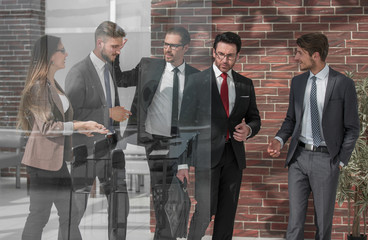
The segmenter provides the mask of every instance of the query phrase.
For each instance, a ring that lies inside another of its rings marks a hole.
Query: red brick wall
[[[329,56],[326,60],[330,66],[339,71],[355,71],[357,76],[368,76],[368,15],[368,0],[229,0],[209,1],[203,0],[152,0],[152,56],[162,56],[162,42],[165,30],[175,23],[189,28],[192,38],[192,45],[186,60],[193,65],[201,69],[209,67],[211,63],[210,50],[215,34],[226,31],[234,31],[242,37],[243,46],[240,59],[235,69],[246,76],[252,78],[256,88],[257,102],[262,119],[262,128],[258,135],[246,144],[247,160],[247,168],[244,172],[242,185],[235,225],[234,236],[241,236],[265,238],[284,238],[288,219],[287,171],[284,167],[286,149],[278,159],[270,159],[266,151],[268,139],[273,137],[280,126],[288,106],[288,97],[291,78],[301,73],[294,59],[295,47],[295,39],[302,34],[309,32],[320,31],[328,36],[330,44]],[[346,209],[336,206],[333,229],[333,239],[345,239],[347,228]],[[311,199],[304,236],[309,239],[314,239],[314,212]]]
[[[20,93],[23,88],[28,68],[31,51],[31,45],[40,35],[44,34],[45,22],[45,0],[0,0],[0,88],[0,127],[14,127],[16,119],[17,111],[20,98]]]
[[[45,24],[45,0],[0,0],[0,128],[14,128],[16,123],[16,119],[21,92],[23,88],[27,73],[31,51],[31,47],[33,43],[40,35],[44,34]],[[2,169],[1,176],[10,176],[14,175],[15,167],[8,169]]]

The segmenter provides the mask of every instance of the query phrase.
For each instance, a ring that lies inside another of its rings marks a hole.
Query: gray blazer
[[[353,80],[338,72],[330,68],[324,106],[322,116],[322,129],[331,159],[335,164],[341,162],[347,165],[359,134],[359,120],[357,108],[357,99],[355,87]],[[284,140],[284,144],[291,136],[291,140],[288,153],[284,167],[288,166],[298,145],[299,138],[301,133],[301,125],[303,110],[304,95],[307,82],[309,75],[309,71],[293,78],[291,83],[289,105],[286,117],[281,128],[276,135]]]
[[[65,87],[66,93],[70,100],[74,110],[74,120],[86,121],[91,120],[95,121],[108,127],[109,117],[109,111],[102,85],[95,68],[89,56],[86,57],[86,58],[74,65],[68,73],[66,77]],[[73,145],[86,144],[90,151],[94,141],[103,137],[98,134],[94,134],[95,136],[90,138],[85,136],[85,135],[77,133],[73,135]],[[118,91],[114,71],[112,71],[113,66],[110,66],[110,72],[112,76],[115,90],[115,106],[120,106]],[[116,126],[116,131],[119,131],[119,122],[114,122],[113,126]],[[120,80],[121,86],[123,83]],[[124,87],[129,85],[125,84]]]

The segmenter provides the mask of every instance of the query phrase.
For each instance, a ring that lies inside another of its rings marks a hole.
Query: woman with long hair
[[[81,239],[78,224],[78,210],[70,208],[75,206],[71,197],[71,180],[66,161],[70,161],[72,156],[71,145],[71,136],[74,130],[92,137],[94,132],[104,134],[108,132],[104,126],[93,121],[72,121],[73,109],[63,90],[54,78],[56,71],[65,68],[65,60],[68,55],[59,37],[46,35],[39,38],[34,45],[27,78],[22,94],[18,117],[18,127],[23,129],[27,135],[29,135],[22,162],[27,167],[27,171],[30,177],[30,211],[22,235],[22,240],[41,240],[42,232],[49,219],[53,203],[57,209],[59,217],[59,240],[65,240],[70,239],[77,240]]]

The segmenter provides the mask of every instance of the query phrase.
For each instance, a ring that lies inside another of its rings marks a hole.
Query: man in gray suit
[[[331,239],[332,222],[339,174],[340,169],[347,165],[359,134],[359,121],[357,109],[357,98],[353,80],[329,67],[325,62],[329,46],[327,37],[319,33],[311,33],[303,35],[297,39],[297,49],[295,60],[299,62],[300,68],[306,72],[293,78],[291,83],[288,112],[285,119],[275,138],[270,141],[267,152],[273,157],[278,157],[283,146],[290,136],[291,139],[285,165],[288,169],[289,204],[290,214],[286,237],[287,240],[297,240],[304,239],[304,228],[309,196],[312,190],[314,201],[316,230],[315,239],[324,240]]]
[[[107,126],[111,132],[116,132],[118,137],[120,136],[119,129],[119,122],[126,120],[131,115],[129,111],[120,106],[117,87],[126,87],[136,85],[132,82],[129,82],[129,79],[117,81],[115,77],[113,64],[127,40],[124,40],[125,35],[125,31],[115,23],[108,21],[104,21],[98,26],[95,32],[95,48],[87,57],[72,67],[66,78],[66,93],[71,102],[74,109],[74,119],[82,121],[88,120],[92,120]],[[126,231],[126,221],[129,206],[127,194],[117,194],[119,206],[115,209],[111,205],[112,199],[111,194],[111,173],[105,171],[112,171],[107,166],[107,161],[98,161],[96,168],[95,175],[88,177],[88,184],[92,184],[97,174],[105,193],[109,201],[109,239],[125,239]],[[88,138],[81,134],[77,133],[73,135],[73,145],[75,146],[83,144],[87,145],[89,155],[92,153],[94,142],[103,138],[106,136],[96,134],[93,138]],[[85,174],[81,173],[85,167],[75,167],[74,174],[75,179],[74,183],[78,184],[78,179]],[[117,188],[121,191],[126,193],[125,177],[122,177]],[[124,169],[118,169],[120,177],[125,175]],[[84,208],[86,208],[88,197],[83,200]],[[112,219],[114,215],[116,219]]]

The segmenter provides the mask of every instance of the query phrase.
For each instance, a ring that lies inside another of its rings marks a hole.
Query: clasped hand
[[[250,130],[250,128],[246,125],[244,117],[242,121],[242,122],[235,127],[235,131],[233,133],[233,138],[237,141],[246,141],[248,136],[249,136]]]

